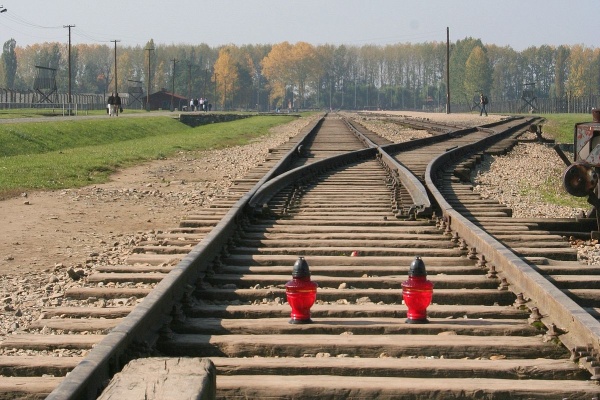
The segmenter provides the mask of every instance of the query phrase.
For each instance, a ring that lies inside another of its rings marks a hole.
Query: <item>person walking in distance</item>
[[[488,99],[486,95],[485,97],[483,93],[481,93],[480,96],[480,115],[481,117],[484,112],[486,117],[487,115],[488,117],[487,109],[486,111],[486,106],[488,103]]]
[[[118,94],[117,92],[114,99],[114,110],[113,112],[115,116],[118,116],[119,112],[122,111],[121,106],[121,99]]]
[[[111,93],[107,100],[107,112],[111,117],[113,114],[113,109],[114,97],[114,93]]]

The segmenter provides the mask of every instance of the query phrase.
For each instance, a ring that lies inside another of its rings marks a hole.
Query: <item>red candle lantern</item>
[[[310,316],[310,309],[316,301],[316,295],[318,284],[311,281],[309,267],[304,257],[299,257],[293,266],[292,279],[285,284],[287,300],[292,309],[290,323],[295,324],[303,324],[312,323]]]
[[[427,275],[424,263],[420,257],[415,257],[410,266],[408,280],[402,283],[402,291],[404,302],[407,307],[407,323],[420,324],[428,323],[427,315],[426,311],[431,302],[433,293],[433,283],[427,280]]]

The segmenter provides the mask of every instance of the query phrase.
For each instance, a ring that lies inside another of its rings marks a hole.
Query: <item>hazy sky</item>
[[[13,37],[20,46],[49,41],[68,43],[68,30],[63,26],[72,25],[72,43],[109,43],[113,40],[120,40],[120,45],[143,46],[151,38],[158,44],[194,44],[205,43],[212,47],[224,44],[271,44],[287,41],[291,43],[303,41],[315,44],[349,45],[438,42],[446,42],[446,26],[450,29],[451,42],[469,37],[478,38],[485,44],[510,46],[518,52],[530,46],[580,44],[590,47],[600,47],[600,2],[596,0],[389,0],[305,0],[301,1],[227,0],[185,0],[181,1],[135,0],[100,1],[80,0],[3,0],[2,4],[8,11],[0,14],[0,44]]]

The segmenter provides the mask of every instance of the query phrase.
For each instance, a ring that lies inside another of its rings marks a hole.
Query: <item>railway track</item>
[[[45,310],[44,318],[29,327],[32,333],[16,335],[0,343],[3,348],[30,349],[31,357],[1,357],[0,392],[43,397],[54,389],[49,398],[92,398],[127,361],[142,356],[209,357],[217,368],[217,398],[524,398],[592,398],[598,394],[598,331],[595,267],[581,267],[564,236],[580,234],[582,222],[559,220],[513,220],[507,207],[477,198],[469,184],[470,171],[486,152],[507,151],[532,121],[527,119],[511,119],[484,127],[446,127],[412,119],[405,123],[432,131],[430,138],[395,144],[367,131],[357,123],[329,115],[280,148],[210,208],[199,211],[134,251],[125,266],[99,266],[82,287],[68,291],[66,297],[90,303],[89,307],[61,307]],[[406,306],[402,304],[402,282],[407,279],[409,265],[420,256],[435,287],[428,324],[406,324]],[[291,324],[285,286],[299,257],[304,257],[319,288],[310,324]],[[57,348],[73,350],[78,356],[61,358],[41,355]]]

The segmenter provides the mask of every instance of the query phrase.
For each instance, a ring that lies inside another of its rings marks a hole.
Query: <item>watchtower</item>
[[[127,106],[131,109],[143,109],[143,94],[144,96],[142,85],[142,81],[129,80],[127,81],[131,83],[128,87],[128,102]]]
[[[535,83],[533,82],[523,84],[525,85],[521,97],[523,103],[520,109],[520,112],[526,111],[531,113],[536,112],[538,108],[537,105],[537,98],[535,94]]]
[[[36,76],[34,82],[34,90],[39,93],[41,97],[37,103],[57,103],[57,93],[56,73],[57,69],[53,68],[39,66],[35,66],[37,70]]]

